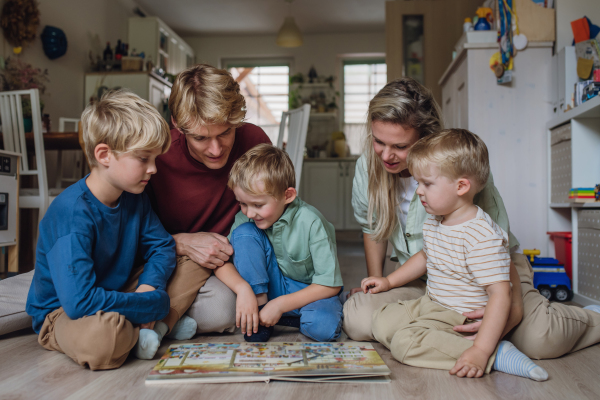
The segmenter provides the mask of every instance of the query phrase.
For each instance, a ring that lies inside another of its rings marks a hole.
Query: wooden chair
[[[33,175],[37,177],[38,189],[19,189],[19,208],[34,209],[39,210],[37,227],[43,217],[49,205],[58,193],[53,191],[52,195],[49,190],[46,167],[39,93],[38,89],[0,92],[0,116],[2,120],[2,132],[5,150],[16,152],[21,154],[20,176]],[[31,101],[35,168],[30,168],[29,155],[27,151],[22,104],[22,99],[28,97]],[[34,246],[37,239],[37,234],[33,234]]]
[[[78,181],[83,177],[84,159],[82,152],[78,150],[58,150],[56,170],[55,189],[63,189],[62,183],[67,183],[68,186]],[[76,118],[65,118],[61,117],[59,120],[59,132],[65,132],[65,124],[73,124],[73,129],[69,131],[74,131],[79,129],[79,124],[80,120]]]
[[[279,148],[283,148],[283,142],[285,129],[289,118],[287,143],[285,149],[289,156],[294,166],[296,177],[296,187],[299,192],[303,162],[306,139],[311,108],[309,104],[305,104],[300,108],[281,113],[282,115],[277,146]]]

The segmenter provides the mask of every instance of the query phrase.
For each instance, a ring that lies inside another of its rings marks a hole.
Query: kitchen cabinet
[[[300,188],[300,197],[309,204],[318,209],[329,222],[333,224],[336,230],[361,230],[360,225],[356,222],[351,204],[352,194],[352,184],[357,159],[351,158],[338,159],[332,158],[330,159],[304,159],[303,170]]]
[[[156,17],[133,17],[129,19],[129,25],[128,42],[130,50],[136,50],[137,53],[144,52],[147,60],[151,60],[155,67],[159,67],[168,73],[175,75],[194,64],[194,53],[191,47],[164,23],[163,21]]]
[[[171,92],[172,84],[161,77],[153,73],[143,72],[94,72],[85,75],[85,95],[84,99],[86,103],[96,99],[107,90],[119,88],[126,88],[149,102],[166,118],[168,111],[167,103]]]

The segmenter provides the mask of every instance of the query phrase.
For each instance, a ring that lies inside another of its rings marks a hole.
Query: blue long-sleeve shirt
[[[100,311],[120,313],[133,323],[146,323],[164,318],[168,313],[170,304],[166,289],[167,281],[176,265],[175,242],[163,227],[153,210],[146,194],[134,194],[123,192],[116,207],[110,208],[99,201],[91,192],[85,182],[86,177],[69,187],[52,202],[40,224],[34,277],[29,291],[26,310],[33,319],[33,329],[39,333],[46,315],[62,306],[70,319],[77,319]],[[143,293],[121,293],[134,267],[143,264],[144,268],[137,285],[146,284],[157,290]]]

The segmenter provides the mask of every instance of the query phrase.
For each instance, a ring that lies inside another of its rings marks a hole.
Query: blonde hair
[[[486,184],[490,173],[488,149],[483,140],[473,133],[464,129],[447,129],[436,134],[424,137],[412,146],[407,157],[408,168],[412,174],[424,171],[430,165],[435,165],[439,167],[442,175],[454,179],[465,177],[470,178],[476,194],[482,190]]]
[[[171,137],[167,122],[152,105],[135,94],[125,90],[116,90],[105,93],[99,101],[89,104],[82,113],[81,121],[82,125],[85,153],[89,163],[92,168],[98,165],[95,155],[95,149],[98,144],[105,144],[109,146],[112,152],[118,155],[122,153],[138,150],[150,150],[160,148],[162,154],[166,153],[170,147]]]
[[[169,109],[178,129],[185,134],[191,133],[200,126],[211,124],[223,125],[227,124],[237,127],[243,123],[246,113],[245,97],[241,94],[239,85],[228,71],[203,64],[198,64],[183,71],[178,75],[172,88],[169,100]]]
[[[268,194],[276,198],[282,198],[286,190],[291,187],[295,189],[296,181],[294,167],[291,160],[286,152],[274,146],[267,144],[259,144],[242,155],[234,164],[231,170],[228,182],[228,186],[232,191],[235,187],[239,187],[245,192],[254,195]],[[264,191],[258,191],[256,185],[262,181],[264,185]]]
[[[412,78],[402,78],[390,82],[380,90],[369,103],[367,119],[367,134],[365,142],[365,152],[368,175],[368,219],[372,240],[379,242],[392,236],[399,223],[396,211],[399,203],[398,198],[402,185],[399,174],[391,174],[386,171],[381,160],[375,153],[373,146],[372,123],[378,121],[400,125],[404,128],[411,128],[416,130],[421,138],[441,130],[443,126],[440,108],[433,97],[431,91]]]

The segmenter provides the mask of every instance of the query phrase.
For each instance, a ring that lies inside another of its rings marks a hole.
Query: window
[[[349,60],[344,62],[343,69],[343,129],[351,154],[360,154],[362,151],[363,140],[366,134],[366,121],[369,102],[387,82],[387,68],[384,60],[363,61],[355,60]]]
[[[289,98],[289,65],[243,65],[237,66],[233,63],[227,65],[228,70],[240,85],[241,91],[245,98],[247,110],[246,117],[247,122],[260,126],[266,133],[274,144],[276,144],[279,132],[279,126],[283,112],[288,110]]]

